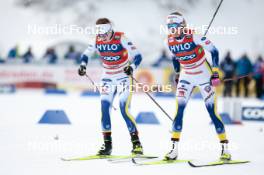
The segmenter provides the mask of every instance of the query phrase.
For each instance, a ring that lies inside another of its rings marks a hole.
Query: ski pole
[[[221,0],[212,18],[204,34],[205,37],[208,32],[209,28],[210,28],[213,21],[214,21],[215,17],[218,12],[220,7],[222,4],[223,0]]]
[[[144,91],[145,95],[146,93],[147,95],[159,108],[172,122],[173,120],[170,116],[161,106],[148,92]],[[137,83],[140,83],[134,78],[131,74],[131,78]]]
[[[251,73],[246,75],[245,75],[232,78],[228,78],[222,80],[224,81],[222,82],[233,81],[247,77],[254,75],[255,74]]]

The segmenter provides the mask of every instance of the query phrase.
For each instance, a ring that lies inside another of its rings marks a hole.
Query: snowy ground
[[[9,95],[0,95],[0,136],[1,140],[0,149],[0,174],[7,175],[24,175],[36,174],[40,175],[53,174],[121,174],[135,174],[144,175],[149,174],[153,175],[160,174],[173,175],[171,174],[216,175],[230,174],[249,175],[258,175],[262,174],[264,161],[263,155],[264,151],[264,133],[263,131],[264,123],[250,122],[246,122],[241,126],[227,126],[227,130],[231,143],[233,158],[237,159],[250,160],[252,163],[240,165],[230,165],[195,169],[186,164],[177,164],[157,166],[136,166],[129,162],[128,163],[114,164],[104,160],[100,160],[73,162],[62,162],[59,157],[83,156],[94,154],[100,146],[102,142],[100,131],[100,124],[99,97],[81,97],[77,94],[72,94],[65,96],[46,96],[41,93],[23,92]],[[184,130],[181,141],[180,154],[180,159],[203,159],[208,160],[215,159],[219,154],[220,150],[213,126],[209,125],[210,120],[205,110],[203,103],[199,100],[191,100],[186,110],[184,124]],[[169,150],[170,136],[170,122],[148,98],[143,95],[135,95],[132,102],[132,113],[136,115],[140,111],[155,111],[162,125],[153,126],[139,125],[140,136],[144,147],[145,153],[162,156]],[[125,124],[118,111],[113,111],[112,116],[114,151],[113,149],[113,154],[120,154],[125,155],[130,153],[131,146]],[[64,109],[73,125],[66,126],[50,125],[41,125],[37,124],[42,115],[46,109]],[[174,113],[175,104],[173,99],[165,99],[159,98],[158,101],[171,115]]]

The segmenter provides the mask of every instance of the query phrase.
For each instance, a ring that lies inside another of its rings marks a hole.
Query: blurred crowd
[[[221,63],[220,66],[223,72],[224,84],[223,96],[226,97],[231,97],[233,93],[233,86],[235,86],[235,95],[236,97],[243,96],[248,97],[249,95],[249,88],[252,84],[252,82],[256,84],[254,86],[255,88],[255,93],[257,98],[261,98],[262,96],[263,91],[264,69],[264,62],[262,56],[259,56],[253,64],[250,60],[251,60],[247,54],[243,54],[237,61],[234,61],[232,57],[230,52],[228,52]],[[242,88],[244,92],[242,95],[241,92]],[[229,80],[230,81],[225,81],[225,80]]]
[[[14,60],[14,61],[18,59],[22,61],[22,62],[26,64],[31,63],[36,59],[31,47],[28,47],[28,48],[25,53],[20,54],[18,50],[18,46],[14,46],[14,47],[10,49],[6,57],[6,59],[0,57],[0,63],[3,63],[8,62]],[[42,57],[42,60],[49,64],[54,64],[58,63],[59,59],[59,57],[57,53],[56,54],[56,49],[52,47],[48,47]],[[80,57],[81,53],[75,50],[75,47],[72,45],[70,45],[67,51],[64,55],[64,59],[67,60],[72,60],[74,63],[79,64],[80,62]]]
[[[220,67],[223,73],[223,97],[230,97],[235,96],[237,97],[241,96],[248,97],[253,85],[254,87],[254,92],[257,98],[262,98],[263,94],[264,74],[264,61],[261,55],[256,58],[251,58],[245,53],[239,59],[234,59],[229,51],[226,54],[220,63]],[[25,53],[19,54],[17,46],[12,47],[4,60],[0,55],[0,63],[4,63],[10,61],[20,59],[23,63],[27,64],[32,62],[35,58],[34,54],[31,47],[28,48]],[[151,66],[156,67],[162,68],[171,66],[171,58],[167,54],[166,50],[164,48],[158,58]],[[59,57],[56,52],[55,48],[51,47],[46,50],[42,57],[42,60],[49,64],[57,64]],[[73,63],[78,64],[80,63],[80,57],[81,53],[75,50],[74,45],[69,45],[68,49],[64,55],[64,60],[72,60]],[[251,60],[257,60],[253,62]]]

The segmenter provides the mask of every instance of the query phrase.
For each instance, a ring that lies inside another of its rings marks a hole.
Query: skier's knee
[[[185,107],[187,101],[185,97],[179,97],[177,98],[178,102],[178,106]]]
[[[101,105],[102,109],[107,109],[108,108],[109,109],[111,104],[110,103],[108,100],[101,100]]]
[[[127,103],[125,102],[120,102],[119,105],[120,110],[122,115],[126,115],[126,113]]]

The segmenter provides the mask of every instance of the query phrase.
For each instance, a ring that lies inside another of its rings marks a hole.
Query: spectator
[[[58,57],[54,49],[55,48],[48,48],[46,51],[46,52],[43,57],[45,59],[47,59],[49,64],[56,64],[58,60]]]
[[[80,53],[76,52],[74,46],[72,45],[70,46],[69,47],[69,48],[67,52],[64,56],[65,60],[66,59],[77,61],[78,57],[79,59]]]
[[[168,63],[168,65],[171,64],[172,61],[171,60],[167,55],[166,51],[167,50],[163,49],[161,55],[156,62],[151,65],[154,67],[161,67],[161,66],[163,62]]]
[[[256,95],[257,98],[261,98],[262,97],[263,87],[263,79],[264,69],[264,65],[263,58],[260,56],[259,56],[254,65],[254,70],[253,68],[254,74],[254,78],[256,83],[255,87]]]
[[[237,61],[236,66],[236,76],[238,77],[245,76],[245,77],[238,79],[236,83],[236,96],[238,97],[240,94],[240,83],[243,82],[243,85],[245,93],[245,97],[248,97],[248,88],[250,81],[250,75],[252,72],[252,65],[246,53]]]
[[[0,64],[4,63],[5,61],[1,56],[0,54]]]
[[[70,59],[76,61],[74,62],[78,64],[80,61],[79,59],[81,55],[81,53],[76,51],[75,50],[75,49],[73,45],[72,45],[70,46],[69,47],[69,48],[67,52],[64,57],[66,59]]]
[[[235,73],[235,64],[231,57],[231,54],[229,50],[227,53],[227,54],[224,59],[221,63],[220,66],[224,73],[224,79],[231,78],[233,78]],[[226,97],[231,97],[232,95],[232,91],[233,81],[227,81],[225,82],[224,83],[224,89],[223,96]]]
[[[18,54],[18,46],[17,45],[15,46],[9,50],[7,58],[10,59],[14,59],[18,57],[19,57]]]
[[[31,62],[31,61],[34,57],[33,53],[32,55],[32,50],[30,46],[24,55],[22,55],[22,60],[23,58],[24,63],[28,63]]]

